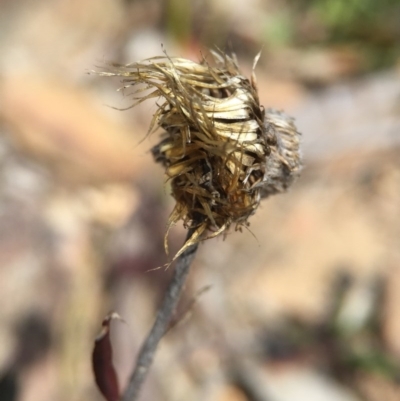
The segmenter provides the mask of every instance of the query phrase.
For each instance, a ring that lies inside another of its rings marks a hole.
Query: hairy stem
[[[142,385],[145,380],[154,357],[156,349],[160,341],[167,329],[179,299],[182,288],[190,269],[190,266],[198,248],[198,243],[187,248],[177,260],[173,276],[164,295],[162,302],[158,310],[156,318],[152,328],[140,350],[137,361],[131,376],[127,387],[122,397],[122,401],[134,401],[138,398]],[[192,235],[194,230],[190,229],[186,239],[187,241]]]

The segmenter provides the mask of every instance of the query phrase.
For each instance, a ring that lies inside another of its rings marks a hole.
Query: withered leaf
[[[121,319],[118,314],[114,312],[106,316],[103,321],[101,331],[95,340],[92,356],[92,365],[96,383],[101,393],[107,401],[118,401],[120,398],[120,393],[118,381],[115,369],[113,364],[112,357],[113,352],[110,337],[110,324],[113,319]]]

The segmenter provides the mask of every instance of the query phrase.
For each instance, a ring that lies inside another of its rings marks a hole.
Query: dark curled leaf
[[[102,329],[95,341],[92,357],[92,365],[96,383],[100,391],[107,401],[118,401],[120,398],[119,386],[117,376],[113,365],[112,356],[112,347],[110,339],[110,324],[112,319],[121,319],[117,313],[111,313],[102,321]]]

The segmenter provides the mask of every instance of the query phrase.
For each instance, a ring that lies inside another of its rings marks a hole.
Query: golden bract
[[[174,259],[190,245],[198,240],[206,230],[212,231],[214,236],[224,232],[232,225],[237,229],[247,224],[248,219],[258,207],[261,198],[285,190],[299,173],[301,165],[299,153],[299,135],[291,118],[282,113],[272,110],[266,110],[260,105],[254,75],[249,80],[241,75],[235,59],[221,53],[214,53],[213,67],[204,59],[199,63],[180,58],[158,57],[123,66],[117,66],[115,71],[100,73],[104,75],[124,77],[124,88],[141,84],[135,92],[137,104],[149,98],[159,98],[158,108],[152,119],[149,131],[160,126],[165,131],[160,143],[152,149],[155,160],[164,166],[167,176],[171,180],[172,194],[177,202],[170,216],[168,228],[182,219],[185,226],[195,228],[193,236],[178,253]]]

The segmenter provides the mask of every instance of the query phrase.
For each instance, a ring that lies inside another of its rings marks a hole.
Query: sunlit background
[[[126,63],[164,54],[199,60],[209,47],[236,53],[243,73],[249,76],[255,54],[262,51],[256,71],[262,105],[291,113],[303,136],[304,172],[290,193],[266,200],[251,221],[250,230],[202,243],[175,318],[182,321],[165,336],[140,399],[144,401],[392,401],[400,399],[400,4],[399,0],[229,0],[17,0],[0,0],[0,401],[102,401],[91,372],[91,351],[103,317],[113,309],[127,321],[112,323],[115,363],[123,389],[171,273],[164,270],[148,271],[167,262],[163,247],[164,228],[173,205],[161,168],[153,162],[149,150],[159,135],[145,136],[156,105],[150,102],[122,112],[114,108],[129,108],[133,100],[116,90],[121,82],[89,73],[113,62]],[[185,235],[183,227],[175,227],[170,238],[172,250],[178,249]]]

